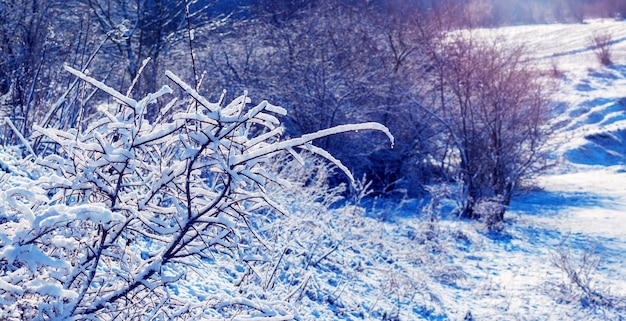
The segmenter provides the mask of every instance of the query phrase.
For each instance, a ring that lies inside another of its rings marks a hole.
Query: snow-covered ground
[[[622,320],[626,317],[625,310],[611,312],[587,306],[581,301],[568,302],[567,296],[572,289],[556,289],[567,275],[552,264],[559,253],[567,253],[577,267],[585,266],[581,261],[586,253],[592,253],[588,258],[598,259],[597,268],[589,274],[593,287],[622,298],[626,298],[626,22],[610,20],[591,20],[584,24],[565,24],[509,27],[492,30],[483,30],[484,34],[504,34],[509,40],[527,44],[539,66],[548,70],[556,69],[563,74],[558,80],[558,89],[554,96],[558,113],[553,120],[558,127],[554,143],[557,166],[536,180],[540,189],[515,199],[508,214],[508,223],[503,235],[478,234],[464,226],[467,235],[474,235],[478,241],[466,255],[456,257],[470,277],[465,287],[456,291],[448,305],[471,312],[475,320],[558,320],[579,319]],[[596,57],[589,40],[593,34],[607,32],[613,36],[613,66],[602,66]],[[447,314],[446,318],[459,319],[464,315]]]

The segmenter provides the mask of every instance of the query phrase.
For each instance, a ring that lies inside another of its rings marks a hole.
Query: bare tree
[[[57,7],[56,2],[47,0],[11,1],[2,0],[0,4],[0,54],[0,82],[4,82],[2,93],[7,95],[5,101],[7,112],[9,117],[23,134],[28,134],[27,125],[32,108],[40,104],[41,99],[49,93],[46,87],[52,80],[45,65],[51,64],[56,58],[52,30],[54,26],[52,17]]]
[[[150,58],[150,63],[145,66],[142,72],[143,76],[136,87],[137,95],[143,95],[157,89],[156,81],[162,58],[175,43],[180,42],[190,45],[196,28],[209,28],[212,23],[219,24],[221,20],[227,21],[228,13],[218,13],[211,10],[217,1],[181,0],[142,0],[138,1],[122,0],[89,0],[88,4],[96,19],[99,23],[102,34],[106,34],[115,49],[114,57],[121,57],[124,61],[126,72],[126,86],[138,75],[145,59]],[[176,58],[183,58],[191,65],[196,64],[189,52],[193,50],[187,45],[183,52],[188,54]]]
[[[546,96],[547,88],[524,58],[524,48],[508,44],[502,39],[489,40],[476,37],[469,32],[451,34],[432,54],[436,72],[432,81],[436,84],[431,90],[431,100],[416,101],[421,108],[430,112],[438,121],[444,133],[440,139],[444,142],[451,142],[450,150],[438,156],[450,167],[455,178],[463,187],[461,217],[478,218],[475,208],[479,202],[495,200],[502,205],[496,214],[496,222],[501,221],[513,194],[519,184],[545,166],[546,154],[545,147],[550,131],[546,126],[550,113],[550,108]]]
[[[419,182],[422,176],[417,170],[409,170],[405,165],[411,163],[414,169],[422,165],[423,145],[429,141],[420,136],[426,131],[425,120],[409,110],[405,92],[424,70],[413,30],[408,29],[405,22],[412,8],[400,12],[395,6],[382,12],[367,4],[352,5],[308,2],[308,4],[272,7],[268,5],[260,19],[242,22],[223,32],[217,32],[201,40],[209,43],[212,50],[207,52],[210,69],[219,71],[219,77],[213,76],[206,79],[213,86],[229,88],[231,92],[245,88],[264,93],[266,97],[278,100],[291,112],[286,121],[290,128],[289,135],[297,135],[344,123],[350,119],[380,122],[390,127],[400,136],[393,150],[378,149],[377,138],[366,135],[329,137],[318,142],[319,146],[330,150],[359,175],[366,173],[374,182],[374,188],[379,192],[383,187],[394,188],[394,182],[403,177],[411,175],[411,182]],[[366,143],[371,149],[358,148]],[[417,186],[411,186],[413,191],[418,191]]]

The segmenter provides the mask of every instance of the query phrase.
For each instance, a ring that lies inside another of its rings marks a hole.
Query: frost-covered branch
[[[268,184],[290,186],[288,182],[267,169],[273,155],[283,151],[296,155],[293,148],[302,148],[322,156],[352,177],[348,169],[329,153],[310,144],[314,140],[349,131],[372,130],[384,132],[393,144],[393,137],[387,128],[377,123],[343,125],[283,141],[279,117],[286,114],[286,110],[265,102],[250,107],[250,98],[245,94],[225,106],[210,102],[171,72],[166,75],[190,95],[188,107],[154,123],[145,118],[147,107],[171,92],[168,86],[139,100],[129,97],[130,91],[124,94],[71,67],[65,67],[69,72],[110,95],[122,104],[116,113],[102,110],[102,118],[93,122],[86,130],[71,129],[64,131],[34,126],[41,143],[55,145],[58,152],[40,157],[36,162],[46,174],[36,182],[41,188],[35,193],[25,191],[2,195],[12,206],[16,218],[5,222],[0,237],[0,251],[6,259],[0,281],[0,300],[10,308],[0,307],[0,316],[32,308],[32,314],[23,314],[23,318],[65,319],[162,318],[171,319],[175,309],[180,317],[224,312],[236,306],[241,310],[235,318],[266,320],[293,319],[293,311],[276,307],[273,302],[257,303],[233,294],[223,297],[210,308],[196,304],[179,305],[184,300],[169,290],[169,286],[181,282],[197,263],[212,257],[251,263],[268,260],[269,256],[262,253],[246,253],[245,248],[256,247],[271,251],[259,233],[253,230],[263,227],[247,219],[256,213],[286,212],[268,191]],[[34,294],[38,302],[55,302],[34,306],[29,303]],[[47,287],[35,288],[34,281]]]

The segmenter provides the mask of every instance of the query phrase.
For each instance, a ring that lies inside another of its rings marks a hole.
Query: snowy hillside
[[[556,69],[560,72],[554,100],[557,107],[553,122],[558,128],[553,144],[556,166],[536,180],[540,189],[514,199],[503,234],[487,232],[478,223],[460,222],[453,218],[442,219],[433,233],[440,239],[430,246],[444,248],[443,255],[430,263],[427,256],[415,264],[415,255],[424,255],[424,245],[411,237],[413,231],[425,231],[424,223],[415,220],[416,212],[409,204],[386,216],[395,223],[385,223],[379,228],[388,233],[386,246],[396,251],[397,259],[388,270],[406,271],[404,275],[398,272],[397,287],[408,287],[400,278],[409,275],[424,283],[422,287],[413,287],[413,297],[400,290],[356,291],[361,287],[384,276],[384,269],[362,280],[363,285],[351,284],[343,295],[346,301],[376,302],[381,295],[406,295],[396,306],[385,307],[397,312],[398,320],[624,320],[626,313],[626,22],[610,20],[591,20],[584,24],[520,26],[481,30],[487,36],[504,36],[511,41],[524,43],[530,48],[536,62],[550,74]],[[599,64],[589,40],[593,33],[609,32],[613,37],[613,67]],[[608,303],[604,305],[591,302],[570,280],[574,272],[593,290],[605,294]],[[364,315],[339,316],[335,313],[323,319],[358,319]],[[364,319],[384,319],[384,314],[370,311]],[[333,277],[343,278],[350,271],[345,271]]]
[[[617,315],[608,315],[601,311],[586,310],[579,302],[558,301],[558,294],[547,290],[548,284],[560,282],[564,275],[550,263],[556,248],[567,247],[582,260],[584,252],[594,251],[599,261],[594,281],[597,286],[625,298],[626,294],[626,23],[609,20],[591,20],[584,24],[521,26],[482,31],[489,35],[504,35],[509,39],[525,43],[532,51],[537,62],[547,70],[556,69],[562,73],[554,100],[558,107],[554,120],[558,130],[554,143],[557,165],[551,173],[538,178],[538,185],[543,189],[518,198],[513,202],[507,236],[482,239],[480,248],[465,256],[466,262],[462,264],[474,279],[468,289],[480,289],[473,291],[460,291],[452,304],[471,310],[476,320],[536,320],[593,319],[622,320],[625,316],[624,309]],[[613,37],[613,66],[602,66],[595,55],[589,39],[593,33],[609,32]]]
[[[202,103],[207,110],[205,119],[191,113],[178,115],[177,122],[153,127],[143,122],[143,114],[133,112],[149,105],[149,100],[136,101],[119,93],[115,97],[132,107],[133,119],[107,115],[112,120],[89,126],[94,133],[82,142],[70,134],[43,128],[39,130],[63,143],[72,151],[84,148],[90,153],[101,153],[109,171],[86,175],[106,191],[112,190],[101,177],[125,170],[131,158],[136,172],[153,170],[144,159],[162,161],[168,157],[174,164],[159,164],[150,179],[130,183],[148,187],[140,192],[117,189],[125,206],[138,213],[136,237],[111,250],[103,245],[100,255],[110,260],[94,271],[80,295],[90,294],[105,317],[122,314],[99,297],[120,299],[149,282],[159,285],[157,293],[179,304],[175,307],[199,320],[319,320],[626,320],[626,21],[591,20],[584,24],[522,26],[479,30],[483,36],[499,36],[528,45],[537,64],[546,70],[546,79],[556,82],[553,151],[554,168],[536,179],[538,188],[513,199],[501,231],[489,231],[482,222],[462,220],[449,213],[455,204],[445,198],[454,193],[449,186],[432,186],[435,199],[378,199],[357,197],[343,202],[341,186],[327,192],[326,167],[296,154],[295,161],[261,171],[258,164],[272,164],[263,157],[281,148],[290,153],[297,147],[334,159],[308,143],[322,133],[277,143],[282,130],[273,114],[285,114],[286,110],[263,102],[247,113],[245,95],[224,108],[220,104]],[[0,154],[0,215],[0,226],[14,226],[16,231],[0,230],[0,253],[24,264],[6,275],[35,275],[49,273],[55,281],[67,276],[50,272],[69,266],[57,252],[49,257],[28,242],[10,243],[27,237],[29,225],[41,230],[57,225],[69,232],[49,239],[74,252],[73,243],[96,247],[98,240],[72,239],[75,230],[87,234],[106,227],[104,216],[117,217],[120,221],[109,223],[111,229],[129,223],[118,211],[85,205],[92,194],[61,175],[78,175],[66,160],[52,157],[43,164],[57,171],[52,175],[7,151]],[[50,284],[11,279],[0,273],[0,319],[17,320],[24,318],[8,305],[14,297],[23,296],[25,304],[45,304],[60,315],[73,315],[62,303],[69,302],[80,294],[63,289],[61,282]],[[41,218],[32,214],[49,196],[29,179],[36,175],[58,190],[70,186],[86,194],[64,195],[55,208],[66,209],[64,202],[84,202],[73,211],[46,210]],[[613,66],[599,64],[589,38],[605,31],[613,36]],[[189,189],[189,176],[203,179],[235,171],[236,198],[224,197],[232,181],[214,178],[215,190],[210,192],[202,180]],[[195,162],[206,147],[222,157],[205,168],[180,161],[181,145]],[[157,190],[168,185],[184,206],[177,206],[182,221],[167,222],[174,200]],[[250,140],[250,127],[240,127],[240,116],[269,127],[269,133]],[[157,320],[178,317],[174,308],[161,313],[159,300],[150,300]],[[199,203],[212,217],[192,216],[191,203],[213,198],[221,201]],[[367,126],[339,126],[336,132],[373,129],[389,133],[382,127],[371,123]],[[145,148],[141,158],[119,151],[128,146]],[[116,275],[112,289],[93,290],[108,281],[101,275]],[[200,95],[170,73],[169,78],[195,97]],[[81,72],[67,67],[94,85],[114,91]],[[75,218],[82,214],[82,205],[91,216],[80,227]],[[60,299],[56,302],[34,302],[29,295]],[[124,274],[136,262],[139,271],[133,279]],[[246,189],[266,181],[272,181],[254,194]],[[85,254],[87,267],[95,253],[73,253],[75,258]],[[170,239],[175,240],[164,258],[159,259]],[[187,190],[174,179],[186,176]],[[291,179],[292,186],[276,178],[284,175]],[[87,165],[91,160],[80,152],[67,152],[84,158]],[[14,284],[32,286],[32,294]],[[259,202],[249,211],[241,204]],[[166,232],[153,234],[146,226]],[[183,125],[188,126],[184,135],[177,132]],[[75,280],[88,273],[76,271]],[[113,142],[100,149],[107,137]],[[0,268],[8,261],[0,255]],[[100,136],[99,125],[109,136]],[[141,305],[136,311],[152,311]],[[112,258],[121,257],[119,266]],[[278,214],[269,208],[285,210]],[[208,127],[199,132],[198,124]],[[172,90],[164,87],[163,96]],[[177,234],[182,225],[186,232]]]

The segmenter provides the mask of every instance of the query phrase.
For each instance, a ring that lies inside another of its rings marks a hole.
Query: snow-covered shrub
[[[548,288],[556,299],[566,303],[573,303],[584,308],[605,310],[604,315],[615,313],[624,317],[626,312],[626,298],[612,294],[609,287],[596,279],[594,275],[600,266],[601,258],[595,251],[593,247],[585,249],[578,255],[573,252],[572,248],[568,246],[560,245],[551,254],[550,260],[553,266],[563,272],[564,279],[560,282],[549,282]]]
[[[483,225],[486,230],[490,231],[501,232],[504,228],[504,223],[501,218],[501,213],[506,210],[506,205],[503,204],[503,200],[501,196],[494,197],[484,197],[479,199],[476,203],[474,211]]]
[[[299,156],[303,166],[294,158],[290,161],[276,160],[273,172],[291,182],[291,187],[283,188],[272,183],[267,189],[273,200],[282,205],[287,214],[272,217],[255,213],[248,217],[252,225],[264,226],[255,233],[265,242],[246,248],[248,256],[267,252],[268,259],[248,263],[241,279],[241,291],[249,296],[259,296],[274,300],[285,300],[302,315],[313,316],[325,320],[346,318],[363,319],[410,319],[417,307],[435,316],[440,310],[434,298],[438,296],[430,286],[442,279],[451,284],[464,277],[463,272],[450,264],[447,251],[452,236],[445,229],[432,226],[437,222],[414,220],[414,227],[406,227],[404,232],[397,231],[398,225],[377,219],[378,215],[359,205],[361,197],[367,193],[367,184],[361,184],[352,196],[345,197],[344,186],[328,189],[329,165],[313,155],[303,154]]]
[[[290,297],[265,299],[249,293],[221,292],[183,297],[177,286],[192,278],[191,274],[206,267],[205,262],[216,261],[228,263],[219,270],[236,277],[244,266],[253,266],[254,262],[269,261],[273,253],[262,236],[263,229],[272,228],[257,218],[270,217],[286,212],[273,198],[269,185],[290,186],[289,182],[266,170],[271,157],[280,152],[287,152],[300,159],[294,148],[308,150],[332,162],[352,179],[350,173],[339,161],[323,150],[312,145],[310,141],[338,133],[359,130],[379,130],[394,140],[386,127],[376,123],[343,125],[290,139],[281,139],[283,129],[276,115],[284,115],[286,110],[265,102],[249,107],[250,99],[245,94],[225,106],[222,100],[213,104],[169,71],[165,75],[191,97],[187,102],[179,103],[175,97],[160,110],[154,123],[144,118],[150,108],[156,108],[172,91],[168,85],[138,101],[74,69],[66,67],[69,72],[110,95],[119,103],[117,111],[101,110],[103,117],[87,126],[64,131],[33,126],[49,153],[36,162],[48,170],[36,180],[5,191],[0,195],[6,216],[0,223],[0,318],[12,320],[39,319],[124,319],[141,320],[213,317],[285,320],[293,318],[295,312],[287,302]],[[319,252],[309,251],[308,264],[315,264],[324,259]],[[265,288],[271,288],[273,277],[266,277]],[[242,278],[232,282],[241,285]],[[262,248],[268,251],[250,251]]]
[[[333,172],[329,164],[309,154],[303,154],[290,161],[284,159],[276,161],[273,170],[278,176],[287,178],[291,183],[290,187],[285,188],[275,184],[268,185],[268,194],[286,210],[286,215],[272,218],[254,213],[250,218],[256,224],[265,226],[257,232],[265,241],[265,246],[270,249],[271,259],[252,263],[247,267],[248,281],[245,288],[252,293],[263,293],[268,296],[285,299],[298,309],[303,308],[305,302],[322,305],[331,305],[335,313],[339,314],[346,310],[352,310],[352,298],[344,299],[342,291],[338,290],[340,286],[348,287],[352,280],[363,274],[363,263],[358,251],[370,248],[375,249],[384,248],[381,238],[372,238],[373,220],[366,219],[364,209],[350,204],[359,203],[344,198],[346,186],[329,187],[329,173]],[[368,255],[373,260],[379,259],[376,254]],[[258,252],[264,251],[257,246],[254,250]]]

